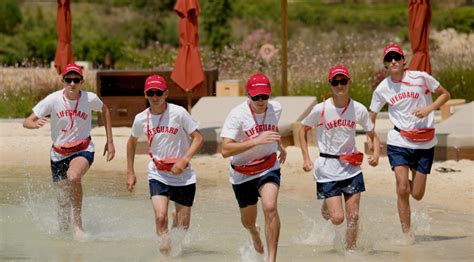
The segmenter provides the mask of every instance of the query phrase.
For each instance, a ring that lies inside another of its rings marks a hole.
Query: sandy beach
[[[432,205],[452,209],[474,215],[474,194],[473,190],[474,176],[474,161],[466,160],[460,161],[453,161],[435,162],[428,180],[426,193],[423,201]],[[10,167],[49,167],[49,153],[51,141],[49,124],[38,130],[26,130],[21,125],[21,120],[0,120],[1,168]],[[105,132],[103,127],[94,127],[91,134],[96,148],[95,162],[89,172],[102,171],[123,172],[125,184],[126,164],[126,145],[130,132],[130,128],[123,127],[113,128],[114,142],[116,149],[115,159],[111,162],[106,162],[102,154],[105,141]],[[287,161],[282,167],[283,181],[281,190],[295,193],[295,197],[314,198],[314,187],[307,185],[313,181],[311,173],[307,173],[302,170],[302,159],[300,149],[294,146],[289,146]],[[371,196],[391,196],[395,199],[395,181],[387,157],[381,157],[378,166],[374,168],[364,162],[362,166],[367,190],[364,194]],[[228,160],[223,158],[219,153],[212,155],[200,155],[193,159],[192,163],[198,174],[198,180],[219,179],[227,180]],[[145,167],[149,159],[149,155],[136,155],[135,164],[137,175],[146,178]],[[366,137],[360,134],[357,138],[357,147],[362,149]],[[311,156],[316,156],[318,152],[316,147],[310,147]],[[451,169],[456,171],[445,173],[438,171],[442,167]],[[147,179],[138,179],[145,184]],[[377,126],[383,128],[383,122]]]
[[[153,222],[148,196],[148,186],[145,168],[150,156],[144,154],[135,156],[135,169],[138,179],[136,190],[129,194],[125,188],[126,166],[126,144],[131,128],[113,128],[116,158],[108,163],[102,153],[105,142],[104,127],[94,127],[91,135],[96,148],[94,164],[83,179],[85,193],[84,206],[85,227],[93,237],[87,242],[71,242],[70,237],[59,234],[56,227],[56,205],[49,167],[49,152],[51,144],[49,124],[38,130],[27,130],[22,127],[22,119],[0,120],[0,149],[1,153],[0,174],[2,181],[0,185],[0,211],[2,215],[0,230],[3,236],[0,245],[5,252],[0,258],[52,261],[103,261],[107,260],[128,261],[162,261],[156,247]],[[366,187],[361,203],[361,261],[396,261],[416,258],[420,261],[445,260],[472,260],[474,213],[473,176],[474,160],[435,162],[428,180],[426,194],[421,202],[412,201],[412,220],[415,228],[416,244],[409,247],[400,247],[395,244],[401,233],[396,207],[395,180],[386,157],[381,157],[379,166],[372,168],[366,162],[362,165]],[[219,154],[196,156],[191,162],[198,175],[196,196],[191,228],[191,240],[184,244],[181,238],[173,256],[183,260],[202,261],[263,261],[252,248],[248,235],[240,225],[237,207],[228,178],[228,161]],[[279,245],[279,261],[307,261],[311,259],[324,259],[330,261],[347,261],[342,248],[345,225],[336,229],[320,217],[321,201],[316,201],[313,174],[302,171],[302,157],[298,147],[289,145],[287,161],[282,167],[282,179],[279,200],[279,211],[282,223],[282,228]],[[360,134],[357,138],[357,147],[362,149],[366,137]],[[310,154],[315,157],[318,152],[316,147],[310,147]],[[448,168],[456,172],[442,173],[440,168]],[[261,213],[257,223],[264,224]],[[388,123],[381,122],[377,127],[382,128]],[[24,244],[31,247],[28,252],[23,248]]]

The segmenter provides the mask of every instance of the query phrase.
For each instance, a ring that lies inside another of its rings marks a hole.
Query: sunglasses
[[[68,83],[69,84],[73,82],[76,84],[79,84],[81,82],[82,78],[64,78],[64,82]]]
[[[264,100],[268,100],[270,96],[265,94],[259,94],[261,95],[251,96],[250,95],[251,100],[256,101],[261,100],[259,99]]]
[[[152,97],[154,95],[158,96],[162,96],[164,93],[164,91],[160,90],[149,90],[145,92],[148,97]]]
[[[388,63],[392,62],[394,58],[396,62],[400,61],[403,57],[401,54],[397,53],[391,53],[387,54],[384,58],[384,61]]]
[[[331,80],[330,83],[333,87],[337,87],[340,83],[341,85],[345,85],[347,84],[349,80],[348,78],[343,78],[345,79],[335,80]]]

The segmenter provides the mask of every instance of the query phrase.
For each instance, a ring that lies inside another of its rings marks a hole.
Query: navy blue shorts
[[[192,184],[183,186],[175,186],[167,185],[155,179],[149,180],[150,197],[157,195],[167,196],[172,201],[184,206],[191,207],[193,204],[194,199],[196,190],[196,183]]]
[[[343,180],[339,181],[325,182],[321,183],[317,182],[317,199],[323,199],[342,195],[340,194],[351,195],[365,191],[365,186],[362,172],[357,175],[353,177]]]
[[[76,153],[75,153],[68,157],[62,160],[58,161],[50,161],[51,167],[52,177],[54,182],[57,182],[61,180],[67,179],[67,171],[69,168],[70,163],[74,158],[78,157],[82,157],[86,158],[89,164],[89,168],[91,166],[94,160],[94,152],[85,151],[81,151]]]
[[[260,187],[267,183],[271,182],[276,184],[276,185],[280,186],[280,168],[269,172],[261,177],[248,181],[241,184],[232,185],[234,192],[236,198],[240,208],[244,208],[248,206],[256,204],[258,201],[258,197],[260,197],[259,191]]]
[[[409,166],[409,168],[417,171],[423,174],[429,174],[431,170],[432,165],[434,156],[434,147],[427,149],[412,149],[394,146],[392,145],[387,145],[387,153],[392,170],[397,166]]]

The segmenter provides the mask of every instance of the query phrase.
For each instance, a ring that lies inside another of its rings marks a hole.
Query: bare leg
[[[267,261],[276,261],[277,250],[280,231],[280,221],[277,209],[277,203],[279,188],[279,186],[274,183],[267,183],[260,187],[260,192],[262,203],[263,210],[265,218],[265,232],[268,250],[268,254]]]
[[[260,231],[259,227],[256,223],[257,209],[257,204],[249,206],[240,209],[242,226],[248,230],[252,238],[254,247],[257,252],[263,254],[264,251],[264,247],[260,237]]]
[[[321,209],[321,213],[322,217],[326,220],[329,220],[330,218],[330,217],[327,205],[326,200],[323,200],[323,204]]]
[[[62,232],[69,230],[71,223],[71,200],[69,184],[68,180],[62,180],[55,183],[56,188],[57,192],[58,212],[58,216],[59,230]]]
[[[173,225],[174,227],[178,227],[179,229],[188,230],[190,223],[191,207],[189,206],[184,206],[177,203],[175,203],[175,208],[173,217],[176,221],[177,222],[173,221]]]
[[[342,200],[341,196],[335,196],[328,198],[324,199],[323,207],[323,211],[325,211],[329,217],[329,218],[334,225],[339,225],[343,223],[344,219],[344,213],[342,205]]]
[[[152,196],[152,203],[155,215],[156,232],[160,241],[160,251],[164,256],[169,256],[171,249],[171,240],[168,233],[168,210],[169,198],[165,196],[157,195]]]
[[[425,191],[427,179],[427,175],[414,170],[413,169],[412,175],[411,194],[414,199],[419,201],[423,198]]]
[[[401,222],[402,232],[408,237],[412,237],[411,228],[411,214],[409,201],[410,191],[410,185],[408,177],[409,170],[408,166],[396,166],[394,169],[396,178],[397,202],[398,209],[400,221]]]
[[[351,250],[356,249],[357,243],[358,226],[359,216],[359,208],[361,193],[357,193],[353,195],[345,195],[345,199],[346,219],[347,223],[346,238],[346,249]]]
[[[80,237],[84,236],[84,231],[82,225],[82,218],[81,214],[82,208],[83,194],[81,180],[82,176],[86,173],[89,168],[89,164],[86,158],[82,157],[77,157],[70,161],[69,168],[67,172],[67,178],[69,183],[72,208],[73,221],[74,229],[74,233],[76,237]]]
[[[174,228],[178,227],[178,222],[177,215],[176,206],[175,204],[175,209],[173,209],[172,214],[172,220],[173,218],[172,224],[172,228]]]

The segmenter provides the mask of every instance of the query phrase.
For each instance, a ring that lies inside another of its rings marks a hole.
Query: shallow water
[[[55,195],[48,168],[38,168],[34,170],[7,168],[0,171],[0,205],[1,221],[0,260],[71,261],[164,261],[158,250],[151,205],[148,196],[147,182],[141,177],[134,193],[130,194],[125,190],[124,182],[125,172],[89,172],[83,180],[85,198],[83,212],[84,227],[89,235],[86,239],[74,240],[69,233],[58,233]],[[345,225],[336,228],[322,219],[319,212],[322,202],[304,198],[282,190],[279,197],[279,211],[282,225],[278,253],[279,261],[305,261],[314,260],[341,261],[393,261],[470,260],[474,258],[473,218],[469,215],[412,201],[412,214],[416,243],[411,246],[400,245],[401,237],[395,198],[379,198],[362,196],[360,218],[359,251],[349,254],[343,250]],[[240,224],[238,208],[228,179],[211,179],[199,178],[196,198],[192,213],[190,232],[172,231],[173,249],[171,261],[263,261],[263,257],[254,251],[249,236]],[[262,213],[260,208],[258,223],[263,227]]]

